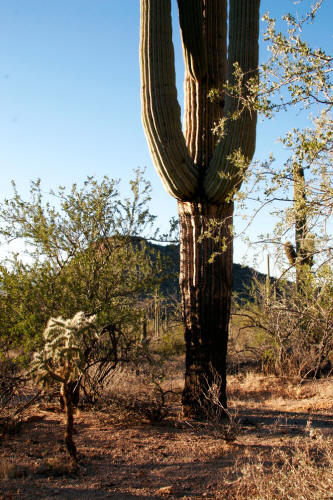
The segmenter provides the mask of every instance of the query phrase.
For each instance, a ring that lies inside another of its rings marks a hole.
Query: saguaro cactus
[[[227,121],[223,138],[213,134],[214,126],[224,117],[237,110],[238,101],[228,96],[212,101],[208,97],[209,91],[233,80],[234,63],[238,63],[247,78],[253,75],[258,63],[258,40],[259,0],[229,0],[229,41],[227,49],[227,0],[178,0],[179,16],[185,65],[184,132],[181,125],[181,114],[176,91],[171,19],[171,0],[141,0],[141,30],[140,49],[142,113],[144,127],[155,166],[167,191],[178,200],[181,233],[180,238],[181,263],[180,280],[186,344],[186,368],[183,406],[185,415],[201,413],[197,395],[205,384],[210,382],[211,374],[214,370],[222,377],[221,403],[226,406],[226,358],[232,284],[232,233],[231,229],[233,213],[232,192],[241,184],[241,176],[233,159],[234,153],[241,154],[249,163],[254,153],[256,124],[256,113],[243,112],[238,119]],[[223,222],[220,236],[228,242],[227,249],[210,264],[209,257],[220,247],[213,240],[200,238],[212,218]]]
[[[295,267],[296,271],[296,284],[299,291],[301,290],[303,280],[313,264],[314,246],[314,240],[308,228],[308,205],[304,172],[304,168],[295,162],[292,169],[294,189],[294,202],[293,206],[295,229],[295,249],[291,241],[286,241],[284,245],[284,250],[290,265]]]

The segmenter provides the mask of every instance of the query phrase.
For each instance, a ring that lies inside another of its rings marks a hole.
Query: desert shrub
[[[288,374],[299,378],[312,377],[318,377],[331,374],[332,368],[333,340],[333,301],[332,270],[326,267],[315,275],[310,273],[303,274],[301,286],[296,286],[289,282],[280,282],[273,287],[256,281],[251,291],[252,301],[247,302],[237,313],[242,320],[242,328],[252,329],[252,346],[256,351],[261,360],[264,370],[274,372],[279,375]]]
[[[164,270],[161,260],[146,245],[142,237],[150,235],[154,218],[149,212],[150,186],[142,177],[142,172],[137,171],[134,179],[131,183],[131,198],[123,199],[119,194],[117,181],[105,177],[101,182],[89,177],[81,188],[74,184],[70,190],[60,187],[56,193],[50,193],[48,201],[44,200],[43,190],[39,181],[31,183],[30,200],[22,199],[14,186],[13,198],[5,201],[0,208],[0,236],[3,241],[22,241],[25,245],[25,254],[11,254],[0,263],[0,354],[12,350],[23,359],[29,360],[31,354],[42,345],[41,333],[50,317],[72,317],[79,311],[84,311],[87,316],[97,315],[98,324],[103,325],[114,323],[122,326],[122,331],[138,325],[142,313],[138,299],[155,289],[161,281]]]
[[[333,487],[333,465],[332,440],[327,438],[310,428],[308,437],[298,439],[294,449],[277,449],[268,454],[261,453],[244,465],[241,465],[237,471],[239,477],[231,486],[220,485],[223,492],[223,498],[235,500],[243,500],[247,499],[258,500],[274,500],[297,499],[311,500],[316,499],[330,499]]]
[[[185,350],[185,344],[184,337],[183,326],[179,324],[179,325],[169,329],[164,333],[162,335],[159,339],[156,347],[157,351],[167,357],[184,354]]]
[[[168,366],[167,359],[164,355],[145,346],[137,349],[132,359],[127,363],[120,364],[110,373],[105,385],[103,395],[95,402],[95,407],[101,409],[107,413],[109,418],[113,421],[132,421],[137,423],[141,420],[148,420],[152,423],[161,422],[168,414],[168,401],[172,398],[179,398],[179,394],[173,390],[172,384],[166,383],[166,371]]]
[[[136,424],[143,420],[148,421],[153,424],[162,421],[168,414],[167,402],[166,398],[169,391],[163,388],[159,383],[155,382],[131,369],[128,366],[125,373],[110,386],[102,402],[102,406],[107,405],[106,410],[110,418],[114,421],[126,421],[127,423],[131,421]]]
[[[27,468],[21,465],[13,463],[13,462],[6,460],[2,460],[0,463],[0,480],[6,480],[22,478],[28,476],[29,472]]]
[[[234,301],[234,305],[232,311],[231,320],[229,326],[228,346],[227,363],[227,373],[231,375],[239,373],[243,373],[249,370],[254,371],[260,371],[261,367],[260,357],[258,356],[257,347],[253,345],[253,330],[244,327],[244,319],[241,315],[242,312],[246,314],[247,310],[238,307],[238,302]]]
[[[31,390],[29,378],[13,356],[9,356],[0,360],[0,433],[7,434],[17,433],[20,430],[22,421],[22,416],[29,407],[38,400],[41,393]]]
[[[206,378],[203,386],[198,389],[197,395],[197,399],[201,412],[201,418],[200,420],[205,422],[205,430],[219,439],[221,439],[227,442],[232,442],[236,440],[240,432],[241,428],[237,413],[228,410],[228,408],[221,403],[222,384],[223,384],[222,378],[212,365],[210,368],[210,379]]]
[[[132,331],[122,331],[115,324],[99,325],[96,315],[88,317],[83,312],[79,312],[69,319],[64,319],[60,317],[50,319],[43,333],[44,344],[42,348],[33,355],[30,374],[47,389],[54,386],[59,386],[66,417],[65,443],[74,466],[77,460],[76,446],[73,441],[73,407],[79,393],[80,386],[85,383],[87,379],[91,381],[90,371],[94,368],[95,377],[94,381],[95,385],[102,384],[106,377],[106,373],[112,371],[120,364],[128,363],[138,358],[138,348],[140,340],[140,336]]]
[[[0,360],[0,408],[4,408],[9,405],[11,401],[14,397],[17,392],[18,388],[22,382],[22,378],[20,376],[17,365],[9,358]]]

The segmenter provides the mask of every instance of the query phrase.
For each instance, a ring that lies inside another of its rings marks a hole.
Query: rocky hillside
[[[179,293],[178,274],[179,276],[179,245],[170,244],[168,245],[162,245],[147,243],[155,252],[159,252],[164,259],[165,263],[165,266],[168,276],[161,286],[161,290],[164,295],[175,295]],[[254,277],[256,277],[261,280],[266,280],[266,275],[258,272],[247,266],[241,266],[240,264],[234,263],[233,268],[233,290],[240,298],[247,299],[247,289],[250,285]]]

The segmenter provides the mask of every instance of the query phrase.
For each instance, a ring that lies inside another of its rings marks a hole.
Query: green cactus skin
[[[239,104],[237,100],[226,95],[220,99],[210,100],[207,95],[211,89],[221,89],[226,82],[233,82],[234,63],[238,63],[245,76],[244,81],[255,75],[258,64],[259,0],[229,0],[229,22],[227,16],[227,0],[178,0],[179,16],[185,67],[184,90],[184,127],[182,131],[181,114],[176,91],[170,0],[141,0],[140,60],[141,82],[142,121],[154,164],[167,191],[177,199],[180,219],[181,260],[180,279],[186,346],[186,368],[183,407],[186,415],[201,413],[197,395],[198,389],[210,380],[210,365],[220,374],[222,379],[221,402],[226,406],[226,358],[232,282],[232,240],[233,192],[241,186],[242,174],[232,156],[236,153],[243,158],[245,165],[250,163],[254,153],[256,133],[256,113],[242,112],[236,120],[227,120],[223,137],[214,134],[213,130],[221,119],[237,111]],[[213,217],[222,222],[222,235],[229,247],[210,264],[209,257],[219,246],[206,239],[198,240]],[[227,50],[227,34],[229,30],[229,41]]]

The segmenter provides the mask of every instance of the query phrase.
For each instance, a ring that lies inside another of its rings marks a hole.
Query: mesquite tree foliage
[[[152,235],[151,224],[154,218],[149,212],[150,186],[143,178],[141,172],[137,171],[135,177],[131,182],[131,197],[124,199],[119,194],[117,181],[106,177],[99,182],[90,176],[81,187],[74,184],[70,189],[62,187],[46,198],[40,182],[32,182],[29,199],[22,198],[14,186],[14,196],[0,205],[0,236],[2,241],[21,241],[25,243],[25,259],[22,254],[12,254],[0,263],[0,320],[2,327],[0,341],[0,353],[5,353],[14,348],[29,358],[30,350],[35,350],[41,341],[40,335],[50,317],[71,317],[79,311],[83,311],[89,316],[96,314],[100,327],[114,323],[132,339],[137,337],[141,321],[140,297],[146,293],[152,292],[159,283],[164,271],[158,256],[154,257],[139,236]]]
[[[167,191],[178,200],[180,223],[180,247],[181,259],[180,280],[186,344],[186,371],[183,404],[185,414],[201,413],[197,395],[205,384],[210,382],[211,367],[221,375],[221,403],[226,406],[226,356],[232,282],[232,237],[233,193],[240,187],[244,168],[251,160],[255,150],[256,113],[246,111],[237,116],[239,101],[223,94],[216,99],[209,99],[209,91],[234,81],[234,69],[237,64],[248,77],[255,75],[258,62],[258,36],[259,0],[230,0],[228,23],[227,0],[178,0],[179,16],[185,66],[185,81],[184,125],[182,130],[180,107],[177,100],[172,35],[170,0],[141,0],[141,30],[140,51],[142,114],[143,124],[155,166]],[[200,238],[213,218],[223,222],[218,233],[225,243],[225,252],[209,264],[209,260],[219,244],[215,241]],[[220,122],[228,115],[235,118],[225,122],[223,137],[215,133]]]
[[[296,8],[306,10],[303,15],[285,14],[278,31],[276,21],[268,13],[263,17],[267,24],[264,40],[268,43],[269,57],[259,68],[260,79],[252,78],[247,80],[244,91],[242,83],[247,75],[238,69],[235,76],[236,84],[225,86],[223,90],[240,102],[241,110],[257,111],[265,118],[270,118],[278,112],[297,110],[305,121],[299,126],[291,129],[283,136],[279,140],[288,152],[288,159],[282,165],[279,159],[270,158],[251,171],[246,188],[242,195],[244,200],[248,195],[254,203],[254,214],[258,212],[269,204],[273,206],[273,214],[278,221],[272,234],[260,235],[259,239],[275,245],[279,258],[283,247],[289,263],[295,271],[298,286],[308,271],[316,272],[315,269],[332,260],[332,234],[333,188],[332,149],[333,132],[332,121],[332,82],[333,60],[332,55],[315,41],[311,43],[307,40],[307,32],[310,34],[312,22],[320,23],[320,17],[325,14],[321,10],[325,0],[318,0],[314,3],[304,2]],[[249,214],[248,204],[246,209]]]

